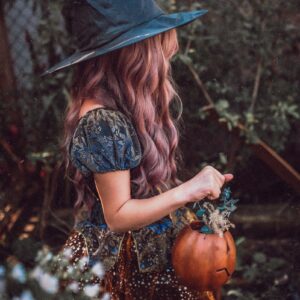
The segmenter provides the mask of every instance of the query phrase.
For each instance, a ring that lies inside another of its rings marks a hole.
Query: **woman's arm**
[[[184,205],[188,200],[181,185],[155,196],[144,199],[132,199],[130,193],[130,174],[129,170],[124,170],[104,173],[98,173],[94,175],[97,190],[101,200],[106,222],[111,230],[116,231],[124,231],[137,229],[154,222],[169,214],[171,212]]]
[[[228,174],[223,175],[212,167],[207,166],[193,178],[163,193],[144,199],[135,199],[131,198],[130,189],[130,170],[121,170],[102,173],[94,173],[94,178],[97,190],[102,203],[105,220],[111,230],[120,232],[137,229],[150,224],[166,216],[178,208],[183,206],[188,202],[198,201],[210,194],[210,199],[215,199],[219,197],[221,187],[225,182],[232,179],[234,175]]]

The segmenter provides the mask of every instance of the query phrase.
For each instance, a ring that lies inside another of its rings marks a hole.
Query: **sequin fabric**
[[[97,197],[91,214],[88,214],[84,208],[80,217],[75,224],[73,230],[62,249],[72,248],[72,263],[77,261],[85,254],[89,258],[87,267],[92,267],[97,260],[101,261],[105,269],[105,277],[101,281],[99,278],[94,281],[111,294],[112,299],[197,299],[214,299],[211,292],[200,293],[180,284],[177,279],[171,264],[171,253],[172,245],[178,233],[188,222],[186,215],[187,207],[183,207],[175,211],[176,221],[166,217],[154,223],[137,230],[121,233],[111,231],[105,223],[100,201]],[[140,163],[142,155],[142,149],[134,128],[128,117],[119,111],[101,108],[89,111],[85,116],[81,118],[75,131],[69,151],[71,161],[81,172],[85,177],[89,177],[95,172],[106,172],[112,170],[133,169]]]
[[[112,300],[143,300],[147,299],[152,300],[214,300],[216,299],[211,291],[203,292],[194,291],[185,286],[180,284],[176,276],[172,267],[163,270],[159,272],[148,272],[144,273],[139,271],[137,260],[136,249],[131,232],[127,232],[122,241],[119,258],[117,262],[110,271],[107,271],[103,279],[95,278],[94,280],[87,282],[101,285],[101,291],[109,292]],[[78,231],[74,230],[67,240],[62,250],[68,248],[72,249],[71,263],[75,264],[84,255],[88,253],[88,250],[84,235]],[[81,290],[85,282],[78,283]]]

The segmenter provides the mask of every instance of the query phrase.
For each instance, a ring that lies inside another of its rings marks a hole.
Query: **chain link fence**
[[[3,9],[8,38],[10,54],[12,61],[13,71],[16,78],[17,90],[27,89],[31,89],[33,88],[30,76],[33,72],[33,64],[30,51],[31,41],[37,38],[37,27],[41,17],[40,11],[36,5],[35,6],[32,0],[25,1],[21,0],[17,0],[13,2],[6,2],[5,0]]]

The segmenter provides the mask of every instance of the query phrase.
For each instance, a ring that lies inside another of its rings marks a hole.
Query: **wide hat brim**
[[[134,27],[102,46],[98,48],[93,49],[84,51],[77,51],[70,56],[64,59],[47,70],[40,75],[43,76],[49,74],[75,64],[107,53],[135,43],[155,35],[189,23],[193,21],[208,12],[208,10],[203,9],[201,10],[192,11],[186,12],[181,12],[170,14],[164,14],[157,17],[147,22]]]

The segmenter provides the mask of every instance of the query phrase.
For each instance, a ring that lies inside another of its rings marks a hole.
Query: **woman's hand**
[[[188,194],[189,202],[193,202],[201,200],[206,197],[211,200],[219,198],[221,191],[221,189],[225,182],[227,182],[233,179],[233,174],[222,174],[212,166],[206,166],[197,174],[192,178],[184,183],[185,187],[184,186],[185,190]]]

